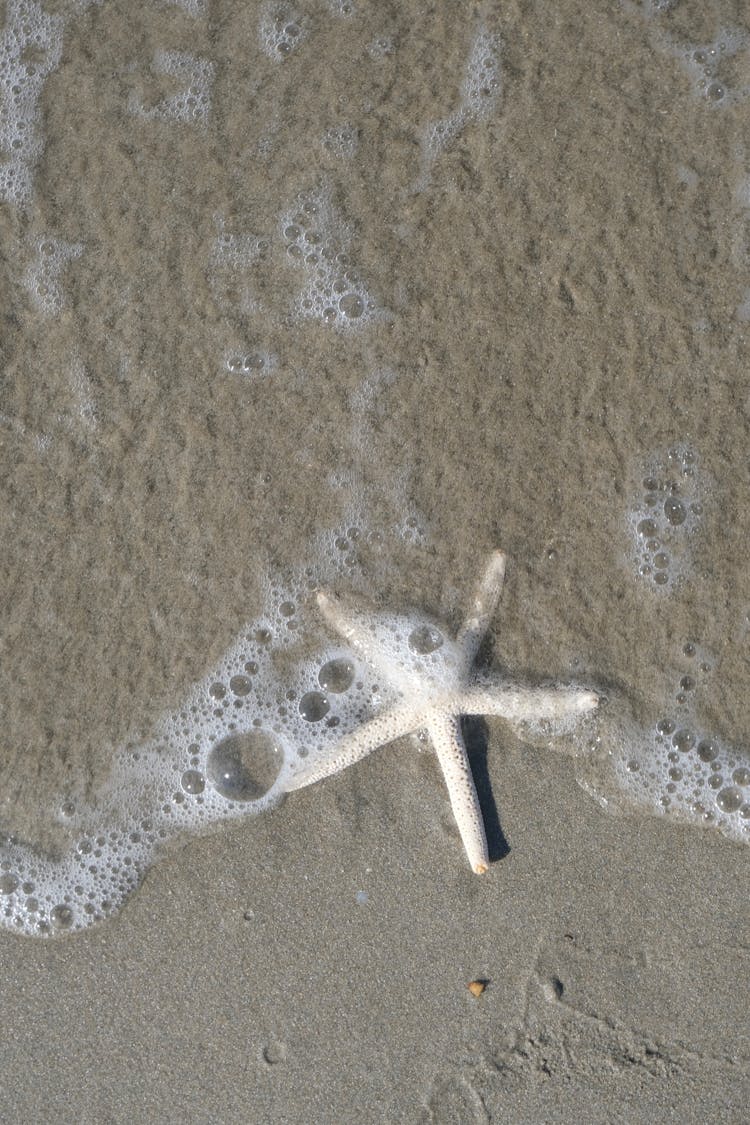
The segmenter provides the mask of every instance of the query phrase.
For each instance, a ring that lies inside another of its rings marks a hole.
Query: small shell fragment
[[[487,985],[487,982],[483,980],[474,980],[469,982],[467,986],[469,990],[475,998],[478,998],[484,991]]]

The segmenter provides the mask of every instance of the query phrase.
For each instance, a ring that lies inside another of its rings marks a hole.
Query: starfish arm
[[[511,721],[558,719],[585,713],[594,709],[598,703],[598,697],[594,692],[569,688],[542,689],[496,686],[479,684],[469,686],[460,696],[460,711],[464,714],[500,716]]]
[[[470,612],[456,637],[457,644],[464,650],[464,659],[467,669],[473,662],[484,635],[488,628],[500,599],[504,582],[506,558],[504,552],[497,550],[492,553],[474,596]]]
[[[400,737],[425,725],[424,713],[415,711],[414,707],[403,704],[379,713],[336,743],[328,753],[314,759],[309,765],[305,763],[286,781],[285,790],[290,791],[305,787],[355,764],[374,750],[391,742]]]
[[[329,626],[390,684],[398,683],[398,676],[394,674],[393,657],[382,651],[375,638],[354,613],[350,612],[345,602],[330,596],[322,590],[317,592],[317,602],[322,615]]]
[[[489,865],[488,849],[483,819],[458,716],[438,713],[429,719],[427,727],[445,779],[455,819],[471,866],[475,873],[485,873]]]

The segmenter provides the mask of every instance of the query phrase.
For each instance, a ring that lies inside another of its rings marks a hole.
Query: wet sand
[[[323,2],[292,13],[304,36],[281,62],[258,48],[259,6],[223,4],[196,18],[179,8],[106,3],[68,18],[60,65],[46,80],[39,104],[44,146],[24,208],[3,204],[0,570],[7,593],[2,603],[2,829],[40,848],[67,846],[61,803],[94,799],[118,749],[180,701],[263,605],[262,573],[303,566],[316,534],[355,516],[361,532],[354,592],[383,608],[417,607],[457,625],[484,554],[497,545],[509,552],[508,586],[483,659],[523,676],[592,684],[623,694],[645,724],[673,708],[686,643],[698,644],[712,668],[694,690],[698,720],[740,748],[748,732],[747,295],[749,291],[747,103],[729,96],[750,83],[746,48],[724,59],[725,104],[714,104],[670,44],[705,45],[743,14],[733,5],[595,5],[394,5],[338,17]],[[525,743],[492,720],[466,728],[496,861],[480,879],[466,865],[435,759],[406,740],[247,823],[171,850],[118,915],[92,931],[42,944],[1,930],[6,1037],[0,1073],[5,1118],[94,1121],[453,1122],[744,1120],[749,1092],[747,850],[711,832],[648,816],[610,817],[579,787],[571,758]],[[341,329],[298,311],[308,277],[287,250],[280,219],[321,190],[336,214],[335,250],[377,307],[370,322]],[[695,450],[703,480],[697,528],[675,542],[669,591],[639,573],[630,524],[649,464],[675,446]],[[458,112],[472,40],[480,26],[499,41],[500,87],[425,169],[425,128]],[[153,62],[165,48],[214,62],[208,125],[158,118],[180,83]],[[86,248],[62,270],[60,306],[46,313],[24,278],[44,237]],[[215,257],[221,232],[261,241],[239,267]],[[226,357],[273,355],[277,365],[260,379],[231,373]],[[359,415],[352,405],[365,380],[386,369],[393,376]],[[465,987],[478,978],[488,985],[477,999]]]

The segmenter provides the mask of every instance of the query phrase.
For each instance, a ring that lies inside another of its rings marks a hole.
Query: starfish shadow
[[[510,846],[502,830],[497,806],[492,789],[487,763],[488,757],[488,726],[480,717],[466,716],[462,718],[462,730],[484,820],[490,862],[502,860],[510,853]]]

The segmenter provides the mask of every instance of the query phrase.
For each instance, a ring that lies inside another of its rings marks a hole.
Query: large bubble
[[[279,740],[261,729],[249,732],[229,736],[215,745],[209,753],[207,761],[207,775],[210,782],[220,795],[232,801],[254,801],[265,795],[274,783],[283,763],[283,751]]]

